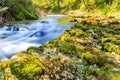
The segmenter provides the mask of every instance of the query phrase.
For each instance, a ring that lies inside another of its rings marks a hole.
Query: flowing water
[[[8,59],[10,57],[16,53],[20,51],[24,51],[25,50],[30,46],[40,46],[40,44],[48,42],[50,40],[54,39],[61,34],[67,29],[65,28],[69,28],[73,25],[69,23],[69,21],[65,23],[61,23],[58,21],[57,20],[65,16],[59,15],[49,15],[44,19],[40,19],[29,24],[16,24],[10,27],[11,26],[5,26],[1,28],[0,29],[0,60]]]

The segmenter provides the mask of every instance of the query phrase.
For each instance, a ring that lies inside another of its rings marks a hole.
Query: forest
[[[120,0],[0,0],[0,80],[120,80]]]

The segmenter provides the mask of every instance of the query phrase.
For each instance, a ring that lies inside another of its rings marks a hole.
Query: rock
[[[47,21],[42,21],[41,23],[46,24],[50,23]]]
[[[74,75],[71,73],[67,71],[63,71],[61,74],[65,79],[69,79],[73,80]]]
[[[19,31],[19,28],[17,27],[13,27],[13,31]]]
[[[45,75],[41,76],[42,77],[38,80],[51,80],[49,77],[49,75]]]
[[[22,52],[20,53],[19,53],[14,56],[9,60],[5,63],[6,62],[0,63],[0,68],[2,67],[2,70],[0,69],[0,73],[1,71],[5,72],[2,74],[6,74],[4,76],[11,80],[12,78],[12,80],[16,80],[15,78],[19,79],[19,80],[23,79],[28,80],[37,80],[42,76],[40,75],[44,74],[44,69],[45,69],[43,65],[39,59],[39,58],[36,57],[36,56]],[[12,76],[15,75],[14,77]]]

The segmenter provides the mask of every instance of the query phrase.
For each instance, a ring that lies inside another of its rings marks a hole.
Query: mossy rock
[[[87,65],[92,63],[94,61],[90,61],[92,60],[92,55],[88,52],[84,53],[82,53],[81,58],[84,65]]]
[[[110,52],[117,52],[115,53],[120,54],[120,46],[110,43],[105,43],[103,46],[105,50],[109,51]]]
[[[114,38],[102,38],[101,41],[102,45],[103,44],[107,42],[114,42],[118,39]]]
[[[120,54],[120,40],[119,40],[115,38],[102,38],[101,42],[103,46],[104,49],[110,52],[115,52],[119,54]]]
[[[38,48],[34,46],[31,46],[27,48],[27,52],[29,53],[33,53],[39,50],[38,49]]]
[[[83,30],[75,28],[73,29],[72,30],[68,32],[71,36],[70,35],[70,37],[74,36],[72,37],[81,37],[85,36],[85,32],[84,34]]]
[[[11,73],[15,75],[16,75],[17,78],[21,80],[38,80],[43,73],[44,71],[44,66],[43,65],[37,57],[29,54],[24,53],[20,52],[22,53],[19,53],[12,57],[12,59],[10,59],[9,64],[10,70],[11,68]]]
[[[13,56],[10,60],[6,61],[4,61],[0,62],[0,80],[37,80],[42,76],[40,75],[44,74],[44,69],[45,69],[43,65],[37,56],[33,56],[33,55],[26,53],[22,52],[20,53],[19,53]]]

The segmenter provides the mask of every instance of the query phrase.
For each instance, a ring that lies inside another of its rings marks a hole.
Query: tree
[[[57,0],[57,5],[59,14],[61,11],[61,2],[63,2],[63,0]]]
[[[58,2],[58,11],[60,12],[61,5],[60,4],[61,0],[58,0],[57,4]]]

